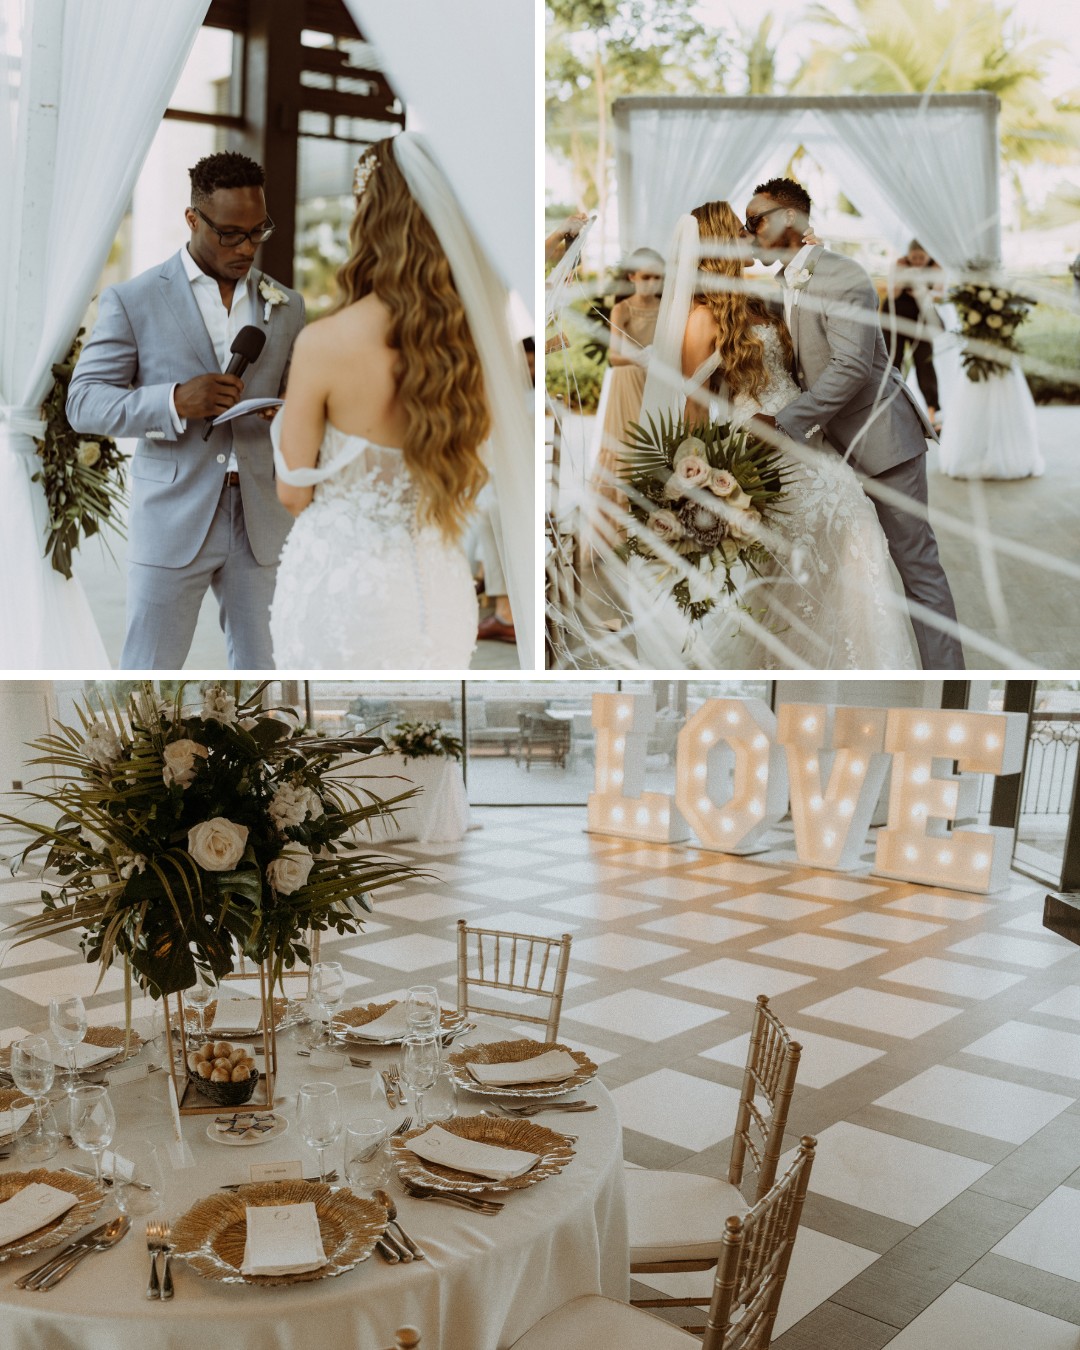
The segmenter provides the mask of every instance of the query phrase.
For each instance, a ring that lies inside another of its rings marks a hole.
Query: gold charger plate
[[[319,1182],[291,1181],[249,1184],[233,1192],[212,1195],[198,1201],[172,1227],[174,1255],[185,1260],[197,1274],[214,1281],[271,1287],[318,1280],[342,1274],[368,1258],[387,1225],[386,1210],[374,1201],[357,1197],[348,1189],[334,1189]],[[315,1270],[278,1276],[248,1276],[240,1273],[246,1238],[246,1207],[266,1206],[314,1202],[327,1263]]]
[[[518,1039],[463,1047],[446,1057],[454,1083],[461,1089],[488,1096],[536,1099],[555,1098],[577,1090],[592,1080],[599,1068],[584,1053],[557,1042],[538,1043],[530,1040]],[[536,1057],[553,1050],[561,1050],[571,1055],[579,1068],[567,1078],[557,1083],[540,1083],[499,1086],[481,1084],[468,1070],[469,1063],[490,1064],[513,1063]]]
[[[566,1136],[530,1120],[497,1119],[485,1116],[467,1116],[440,1123],[443,1129],[462,1138],[506,1148],[524,1150],[538,1155],[538,1162],[524,1175],[499,1181],[481,1177],[424,1160],[409,1149],[409,1141],[426,1131],[414,1129],[405,1135],[391,1138],[392,1154],[401,1180],[449,1193],[506,1192],[528,1188],[562,1171],[574,1155],[575,1150]]]
[[[401,1044],[401,1037],[389,1040],[374,1040],[363,1036],[362,1028],[397,1006],[400,1001],[395,999],[382,1003],[373,1002],[366,1005],[358,1005],[334,1014],[331,1019],[331,1026],[335,1039],[355,1044],[360,1043],[369,1046]],[[440,1016],[441,1030],[445,1032],[453,1029],[465,1019],[456,1010],[442,1009]]]
[[[208,1002],[204,1011],[204,1021],[207,1039],[236,1041],[256,1039],[262,1039],[263,1032],[261,1027],[253,1032],[227,1032],[213,1029],[212,1022],[216,1013],[217,999]],[[288,1015],[289,1000],[277,997],[272,1000],[275,1031],[282,1030]]]
[[[103,1203],[105,1196],[104,1188],[99,1188],[93,1180],[70,1172],[38,1168],[23,1172],[13,1172],[0,1175],[0,1203],[10,1199],[27,1186],[36,1183],[46,1184],[77,1196],[77,1203],[56,1220],[14,1242],[0,1246],[0,1262],[16,1257],[30,1255],[61,1243],[85,1226]]]
[[[0,1116],[16,1107],[33,1107],[32,1099],[19,1089],[13,1088],[11,1089],[0,1089]],[[14,1138],[12,1133],[0,1131],[0,1146],[9,1142]]]

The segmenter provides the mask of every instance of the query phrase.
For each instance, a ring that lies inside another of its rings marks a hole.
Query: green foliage
[[[1020,350],[1015,332],[1025,322],[1033,301],[996,284],[988,276],[987,269],[976,264],[974,268],[975,275],[950,289],[948,296],[955,306],[962,326],[962,334],[967,344],[961,354],[966,376],[975,383],[1003,373],[1009,368],[1013,354]],[[1004,359],[997,359],[999,349]]]
[[[86,440],[71,429],[66,413],[68,387],[79,355],[84,331],[81,327],[64,362],[52,366],[54,381],[40,409],[46,428],[44,437],[35,441],[41,465],[31,480],[42,483],[49,511],[49,531],[45,545],[45,556],[51,558],[53,568],[70,580],[73,554],[83,537],[90,538],[106,526],[123,535],[117,514],[124,501],[123,472],[124,459],[113,440],[104,436]]]
[[[412,759],[440,757],[462,761],[463,747],[461,740],[443,729],[442,722],[405,721],[398,724],[387,741],[388,747],[400,754],[407,760]]]
[[[1029,386],[1036,403],[1080,405],[1080,324],[1074,312],[1041,300],[1024,326],[1019,344]],[[1050,369],[1036,371],[1028,368],[1028,357]],[[1062,288],[1063,298],[1072,294],[1073,284],[1070,278]]]

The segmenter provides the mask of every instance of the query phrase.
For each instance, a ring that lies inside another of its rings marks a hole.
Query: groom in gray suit
[[[167,262],[102,293],[97,321],[71,378],[67,406],[69,422],[80,433],[140,438],[130,466],[132,483],[128,549],[127,629],[122,658],[125,669],[179,669],[187,656],[205,591],[213,587],[232,669],[272,669],[269,619],[278,559],[292,519],[277,500],[268,422],[259,415],[245,415],[216,428],[204,439],[205,425],[241,399],[281,396],[293,343],[305,320],[302,296],[276,284],[252,266],[256,249],[274,228],[266,209],[263,168],[243,155],[225,151],[202,159],[190,172],[189,243]],[[266,344],[243,378],[227,372],[232,344],[241,327],[258,327]]]
[[[876,510],[908,600],[923,669],[964,669],[962,647],[955,633],[956,611],[931,526],[925,516],[928,497],[925,464],[927,438],[936,434],[888,357],[878,317],[878,300],[868,273],[854,260],[802,241],[809,229],[810,197],[798,183],[782,177],[760,185],[747,207],[746,228],[753,237],[753,252],[765,263],[781,261],[785,316],[792,340],[796,378],[803,393],[773,417],[758,418],[797,443],[819,444],[823,438],[849,461],[862,478]],[[915,509],[875,495],[875,483],[914,504]],[[923,618],[922,610],[948,620],[949,631]]]

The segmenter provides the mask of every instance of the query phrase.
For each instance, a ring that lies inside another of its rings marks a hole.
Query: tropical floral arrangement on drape
[[[53,568],[70,580],[72,556],[84,537],[90,538],[106,526],[123,535],[118,513],[125,500],[123,470],[124,458],[113,439],[101,436],[85,439],[71,429],[66,413],[67,390],[80,352],[84,329],[80,329],[65,360],[52,367],[54,381],[40,409],[46,432],[35,442],[41,465],[32,478],[43,485],[49,513],[49,527],[44,556],[51,559]]]
[[[387,740],[387,745],[406,759],[439,757],[457,760],[462,760],[463,748],[461,740],[444,730],[441,722],[399,722]]]
[[[1016,338],[1017,330],[1027,319],[1034,302],[1029,298],[987,280],[988,273],[986,264],[973,264],[976,275],[953,287],[947,297],[955,306],[961,325],[961,333],[966,343],[961,358],[968,380],[978,382],[1005,374],[1010,368],[1014,354],[1021,350]],[[993,348],[1001,349],[1001,358],[997,359]]]
[[[95,712],[88,703],[77,705],[78,726],[57,725],[54,733],[32,743],[47,786],[18,794],[32,804],[34,819],[0,815],[24,831],[23,857],[41,852],[45,870],[60,880],[56,891],[42,890],[43,911],[13,924],[7,933],[22,942],[79,929],[87,961],[100,963],[102,974],[118,960],[154,998],[192,986],[198,967],[218,978],[233,970],[239,956],[267,964],[273,980],[310,955],[304,941],[307,930],[357,933],[371,905],[368,893],[422,873],[396,860],[355,851],[349,835],[362,821],[390,813],[417,791],[413,788],[384,799],[332,772],[362,765],[362,758],[385,747],[376,737],[327,738],[304,732],[290,709],[262,709],[262,686],[243,701],[218,684],[207,687],[198,712],[184,711],[182,684],[172,700],[162,702],[148,683],[105,712]]]

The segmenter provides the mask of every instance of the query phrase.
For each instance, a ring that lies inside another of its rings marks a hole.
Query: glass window
[[[1056,886],[1060,884],[1069,834],[1080,741],[1080,681],[1037,681],[1034,709],[1030,727],[1014,858],[1015,866]]]

